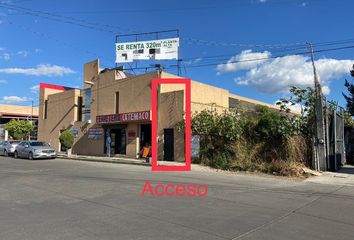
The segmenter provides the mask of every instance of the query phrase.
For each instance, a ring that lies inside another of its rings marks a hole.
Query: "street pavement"
[[[60,159],[28,161],[30,160],[0,157],[0,240],[22,240],[97,239],[101,240],[110,239],[152,239],[157,240],[164,239],[214,239],[267,239],[271,240],[298,239],[319,239],[354,240],[354,185],[349,182],[339,183],[325,181],[289,179],[285,178],[250,174],[216,172],[194,167],[191,172],[152,172],[150,167],[143,166],[77,161]],[[207,184],[209,192],[206,197],[174,196],[152,197],[139,195],[147,179],[154,186],[159,183],[166,184]]]

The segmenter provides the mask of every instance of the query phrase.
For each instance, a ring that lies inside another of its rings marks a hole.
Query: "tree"
[[[60,135],[59,139],[62,145],[63,144],[67,149],[71,149],[73,145],[74,141],[74,137],[75,137],[71,130],[65,129],[67,130],[62,131]]]
[[[354,84],[349,82],[346,78],[345,80],[345,84],[344,85],[347,89],[349,93],[348,95],[342,93],[347,102],[347,111],[352,115],[350,116],[354,116]],[[352,67],[352,70],[350,70],[350,74],[354,79],[354,64]]]
[[[31,123],[27,121],[22,120],[18,120],[12,119],[11,121],[5,124],[5,130],[7,130],[12,138],[16,140],[24,140],[30,133],[33,129],[33,127]]]

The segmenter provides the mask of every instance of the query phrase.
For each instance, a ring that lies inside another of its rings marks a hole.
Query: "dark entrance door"
[[[141,129],[140,144],[140,148],[143,148],[145,146],[151,146],[151,124],[141,124]]]
[[[112,142],[111,145],[111,153],[112,155],[117,154],[126,154],[126,133],[125,128],[121,128],[123,129],[111,129],[110,132]]]
[[[174,161],[174,129],[172,128],[167,128],[169,129],[164,129],[164,161]]]

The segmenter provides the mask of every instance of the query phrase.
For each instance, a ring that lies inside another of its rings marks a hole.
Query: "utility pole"
[[[158,84],[157,89],[157,104],[156,111],[157,133],[157,139],[154,139],[154,141],[157,141],[157,147],[159,143],[159,129],[158,125],[159,121],[158,122],[159,117],[160,101],[161,88],[161,84]],[[160,80],[162,74],[163,66],[160,64],[156,64],[155,66],[157,70],[157,76]],[[158,157],[158,152],[157,155]]]
[[[327,158],[326,154],[325,133],[324,117],[323,110],[323,99],[321,87],[317,74],[315,65],[313,49],[312,44],[308,43],[309,47],[308,47],[311,57],[312,64],[314,77],[315,93],[315,147],[315,151],[316,151],[314,164],[317,171],[327,171]]]

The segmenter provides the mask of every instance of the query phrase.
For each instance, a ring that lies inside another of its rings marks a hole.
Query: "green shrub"
[[[14,139],[17,140],[23,140],[30,134],[33,129],[33,127],[31,123],[27,121],[22,120],[18,120],[12,119],[11,121],[5,124],[5,128],[4,129],[8,131],[10,136]]]
[[[220,154],[213,157],[213,159],[208,160],[208,164],[207,165],[213,168],[226,170],[230,169],[231,159],[229,155],[224,153],[225,154]]]
[[[68,149],[72,148],[74,141],[74,135],[71,130],[65,129],[67,130],[62,131],[60,135],[59,139],[61,143],[62,144]]]
[[[299,176],[303,173],[302,168],[307,162],[309,153],[308,148],[309,144],[302,128],[306,125],[305,119],[298,116],[290,116],[283,112],[277,112],[266,107],[262,106],[257,106],[255,111],[251,112],[249,111],[236,115],[225,112],[221,114],[214,111],[205,110],[192,116],[192,134],[200,136],[200,158],[195,162],[215,168],[219,169],[241,171],[254,171],[280,175]],[[184,130],[184,126],[182,122],[181,124],[177,126],[180,130]]]

